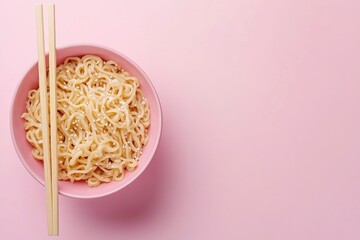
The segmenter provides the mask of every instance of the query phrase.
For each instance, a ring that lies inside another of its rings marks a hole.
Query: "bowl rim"
[[[83,44],[66,45],[60,47],[56,47],[56,51],[63,50],[80,47],[86,47],[102,49],[108,51],[115,53],[123,58],[137,69],[144,77],[150,86],[150,90],[154,93],[155,99],[155,104],[159,110],[158,116],[158,120],[159,128],[156,132],[154,148],[150,149],[149,157],[149,161],[145,162],[144,167],[140,170],[133,172],[133,177],[125,184],[113,189],[113,190],[98,194],[86,196],[68,193],[63,191],[59,190],[59,194],[68,197],[79,199],[92,199],[107,196],[116,192],[126,187],[141,175],[148,166],[152,160],[158,147],[161,138],[163,125],[163,114],[161,105],[159,97],[156,90],[153,85],[150,79],[140,66],[131,59],[126,55],[114,49],[102,45],[96,44],[87,43]],[[29,166],[20,152],[19,148],[16,141],[13,123],[13,117],[15,100],[18,94],[19,88],[28,72],[37,65],[37,60],[35,60],[35,64],[33,64],[21,75],[23,76],[16,86],[13,94],[11,100],[10,112],[9,117],[12,142],[18,157],[25,168],[41,185],[45,186],[44,181],[33,172]],[[49,55],[46,53],[46,57]]]

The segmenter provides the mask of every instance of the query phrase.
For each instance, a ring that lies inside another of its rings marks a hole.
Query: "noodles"
[[[120,68],[112,61],[103,61],[99,56],[86,55],[81,58],[77,57],[68,57],[63,64],[57,66],[57,117],[59,170],[58,174],[59,180],[68,180],[72,182],[80,180],[87,181],[88,186],[93,187],[97,186],[102,182],[118,181],[124,177],[126,170],[131,172],[135,170],[142,152],[142,147],[148,143],[148,130],[150,123],[150,114],[148,101],[143,97],[138,80]],[[29,91],[26,108],[27,112],[22,115],[25,120],[26,139],[33,145],[32,155],[36,159],[43,160],[40,101],[38,89]]]

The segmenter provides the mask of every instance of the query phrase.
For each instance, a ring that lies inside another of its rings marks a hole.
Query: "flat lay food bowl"
[[[83,181],[76,181],[72,183],[69,181],[58,181],[59,193],[65,196],[77,198],[93,198],[105,196],[115,192],[125,187],[137,178],[146,168],[152,159],[158,145],[160,138],[162,126],[162,114],[159,99],[153,86],[150,80],[142,70],[132,60],[120,53],[105,47],[86,45],[79,45],[57,49],[57,65],[63,63],[66,58],[71,56],[96,55],[105,60],[112,60],[140,81],[140,88],[144,96],[148,101],[150,109],[150,126],[148,130],[149,141],[143,148],[142,153],[135,171],[131,172],[126,172],[125,177],[119,181],[112,181],[108,183],[103,183],[96,187],[90,187]],[[10,121],[12,140],[20,160],[29,173],[39,182],[44,186],[44,171],[43,162],[35,159],[32,154],[33,146],[26,140],[26,132],[24,128],[24,120],[20,117],[26,110],[26,102],[28,98],[28,92],[32,89],[37,89],[39,85],[38,78],[38,67],[36,62],[24,75],[15,91],[11,106]]]

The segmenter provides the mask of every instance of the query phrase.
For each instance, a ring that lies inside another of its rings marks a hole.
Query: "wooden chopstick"
[[[46,71],[44,41],[43,14],[42,5],[38,5],[36,8],[37,44],[38,54],[38,60],[39,82],[39,87],[40,95],[42,130],[44,162],[44,174],[45,178],[46,198],[47,213],[48,235],[53,235],[53,219],[52,208],[53,210],[51,175],[51,166],[49,136],[49,122],[48,103],[47,94]]]
[[[56,55],[55,16],[55,5],[53,4],[48,7],[48,17],[49,23],[48,27],[49,33],[49,77],[50,99],[50,118],[51,156],[51,160],[52,196],[53,207],[52,211],[53,219],[53,235],[58,235],[58,187],[57,183],[58,179],[58,168],[57,145],[57,119],[56,96]]]
[[[57,124],[56,93],[56,54],[55,31],[55,6],[53,4],[49,6],[49,78],[50,100],[50,117],[48,110],[49,108],[47,94],[46,69],[45,55],[44,38],[43,15],[43,10],[42,5],[36,6],[37,37],[38,57],[39,85],[41,110],[42,131],[43,141],[44,163],[45,186],[46,190],[47,219],[48,229],[48,235],[53,236],[58,235],[58,187],[57,183],[58,177],[57,137]],[[50,120],[50,136],[49,133],[49,118]]]

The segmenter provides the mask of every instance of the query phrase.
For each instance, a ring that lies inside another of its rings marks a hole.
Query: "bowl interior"
[[[132,173],[127,172],[122,181],[113,181],[109,183],[100,184],[100,186],[90,189],[84,181],[73,183],[66,181],[59,181],[59,193],[66,196],[81,198],[93,198],[107,195],[116,191],[122,188],[138,177],[150,162],[155,152],[161,133],[161,110],[159,101],[155,91],[150,81],[142,70],[133,62],[122,54],[101,47],[91,46],[74,46],[60,49],[57,49],[57,65],[63,63],[66,58],[72,56],[82,56],[88,54],[98,55],[105,60],[112,60],[116,62],[133,76],[137,77],[140,82],[142,92],[149,102],[151,114],[151,124],[149,128],[149,140],[148,145],[144,146],[143,153],[139,161],[138,168]],[[40,183],[44,185],[44,179],[43,162],[38,160],[34,159],[31,152],[33,148],[27,141],[25,137],[24,122],[21,116],[25,111],[28,92],[32,89],[38,88],[38,69],[36,63],[26,74],[20,83],[13,98],[13,104],[11,110],[11,131],[14,145],[19,157],[26,168]]]

